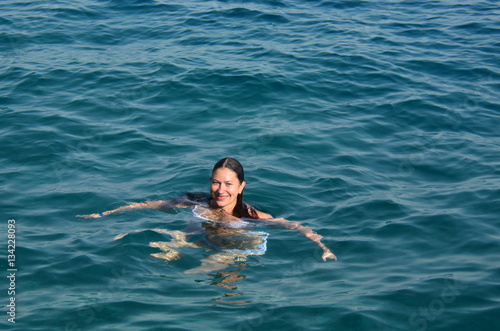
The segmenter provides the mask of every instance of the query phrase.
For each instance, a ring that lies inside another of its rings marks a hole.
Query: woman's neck
[[[221,207],[217,206],[214,201],[215,200],[211,199],[209,205],[210,209],[212,209],[218,211],[222,211],[232,216],[235,216],[235,213],[234,215],[236,205]]]

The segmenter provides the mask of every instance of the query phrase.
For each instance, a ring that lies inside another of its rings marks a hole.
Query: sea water
[[[496,330],[500,324],[500,141],[498,131],[500,127],[500,4],[496,1],[248,0],[194,1],[130,0],[23,1],[5,0],[0,3],[0,59],[1,247],[0,252],[1,329],[40,330]],[[239,159],[246,169],[245,199],[262,211],[312,227],[339,259],[323,263],[319,247],[293,230],[258,225],[255,230],[269,233],[266,254],[252,256],[221,271],[203,274],[184,274],[211,253],[202,249],[183,248],[181,260],[168,262],[150,256],[160,251],[148,243],[172,239],[152,229],[179,230],[196,220],[187,208],[173,211],[135,210],[88,221],[74,216],[109,210],[131,202],[170,199],[186,192],[208,192],[211,167],[226,155]],[[113,241],[121,233],[130,235]]]

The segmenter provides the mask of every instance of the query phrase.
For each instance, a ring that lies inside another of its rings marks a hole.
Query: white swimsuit
[[[253,231],[249,230],[236,233],[226,234],[219,234],[205,233],[203,239],[208,245],[214,249],[236,254],[253,255],[262,255],[266,252],[268,233],[261,231]],[[243,220],[231,222],[220,222],[203,216],[203,213],[207,211],[207,208],[198,205],[193,208],[193,213],[196,217],[222,226],[227,228],[238,229],[245,229],[255,225],[250,222]]]

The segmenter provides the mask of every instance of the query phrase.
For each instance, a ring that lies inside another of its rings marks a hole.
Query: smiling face
[[[210,189],[212,200],[212,207],[221,208],[232,215],[237,202],[238,195],[242,193],[246,183],[245,181],[240,183],[236,173],[232,170],[228,168],[218,168],[213,173],[211,179],[211,189]]]

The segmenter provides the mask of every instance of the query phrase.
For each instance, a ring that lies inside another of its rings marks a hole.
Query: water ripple
[[[499,138],[498,3],[490,1],[456,3],[433,1],[411,2],[264,0],[167,3],[163,1],[59,1],[53,2],[3,1],[0,22],[0,96],[3,216],[16,219],[18,227],[19,298],[18,322],[25,329],[198,329],[312,329],[489,329],[498,324],[498,240],[500,236],[499,211]],[[77,220],[73,215],[96,212],[147,199],[168,199],[189,191],[207,191],[211,165],[224,155],[240,158],[247,171],[246,199],[264,211],[313,227],[340,259],[336,263],[321,263],[318,246],[293,231],[270,228],[267,253],[219,273],[188,276],[182,272],[198,265],[207,251],[191,250],[180,260],[167,263],[150,257],[149,241],[170,239],[152,228],[182,229],[193,218],[187,209],[165,214],[155,210],[139,210],[90,221]],[[116,234],[145,230],[114,241]]]

